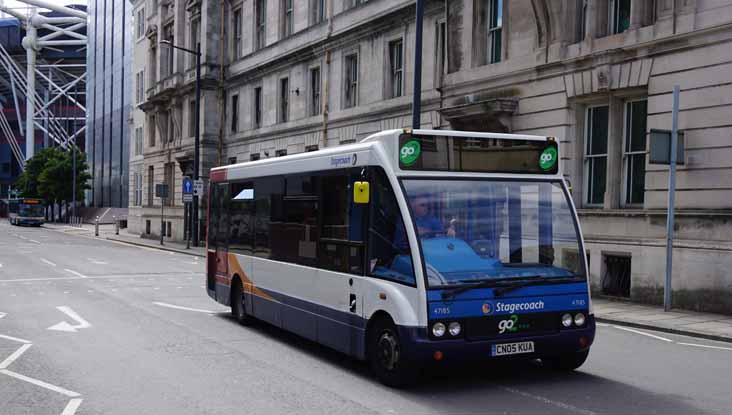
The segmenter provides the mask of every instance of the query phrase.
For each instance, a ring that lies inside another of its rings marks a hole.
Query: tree
[[[58,201],[70,202],[73,198],[73,156],[76,152],[76,201],[84,199],[84,191],[90,188],[88,182],[91,178],[86,160],[86,155],[77,148],[67,151],[57,147],[50,147],[41,150],[32,158],[26,162],[25,169],[17,183],[23,197],[43,198],[48,205]]]

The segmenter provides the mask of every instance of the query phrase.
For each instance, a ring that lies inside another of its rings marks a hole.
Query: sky
[[[26,4],[16,0],[0,0],[0,5],[4,5],[6,7],[14,9],[19,9],[20,12],[23,12],[29,6]],[[44,0],[50,3],[62,5],[77,4],[86,4],[88,0]]]

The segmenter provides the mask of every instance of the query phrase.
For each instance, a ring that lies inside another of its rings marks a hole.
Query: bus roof
[[[467,131],[409,129],[409,128],[380,131],[365,138],[358,143],[329,147],[315,151],[243,162],[231,165],[213,168],[210,173],[210,181],[215,182],[243,179],[273,175],[288,174],[309,171],[317,171],[348,167],[354,167],[370,165],[391,165],[396,170],[400,170],[399,164],[396,159],[398,154],[399,137],[406,133],[415,136],[443,136],[467,138],[480,140],[487,139],[504,140],[522,142],[550,142],[558,146],[554,137],[497,133],[465,132]]]

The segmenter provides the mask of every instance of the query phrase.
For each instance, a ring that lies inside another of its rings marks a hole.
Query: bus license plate
[[[534,352],[534,345],[533,341],[528,341],[526,342],[508,343],[502,344],[498,344],[492,345],[491,354],[492,356],[515,355],[515,354],[532,353]]]

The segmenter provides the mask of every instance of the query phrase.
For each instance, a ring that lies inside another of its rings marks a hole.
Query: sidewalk
[[[159,239],[146,239],[136,235],[131,235],[127,233],[125,229],[121,229],[118,236],[115,233],[114,225],[99,225],[99,238],[132,245],[184,254],[201,257],[205,257],[205,247],[192,247],[186,250],[186,244],[184,243],[169,241],[165,240],[161,247]],[[84,224],[79,227],[73,227],[65,224],[51,223],[45,223],[45,228],[69,234],[74,234],[89,237],[94,237],[94,225]]]
[[[646,305],[620,301],[613,301],[605,299],[593,298],[592,302],[597,322],[618,324],[640,328],[709,339],[728,342],[732,342],[732,316],[675,309],[665,313],[662,306]]]

